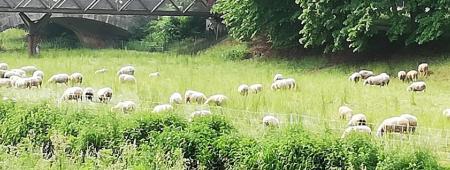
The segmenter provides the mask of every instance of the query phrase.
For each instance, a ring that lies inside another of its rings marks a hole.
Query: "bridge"
[[[124,39],[129,36],[127,30],[132,26],[137,24],[140,18],[147,16],[200,16],[209,17],[213,16],[210,12],[212,6],[216,0],[0,0],[0,31],[23,24],[27,27],[29,34],[27,35],[29,55],[33,55],[37,54],[37,48],[40,41],[43,28],[49,24],[56,24],[74,32],[80,41],[90,47],[96,47],[107,46],[108,42],[114,39]]]

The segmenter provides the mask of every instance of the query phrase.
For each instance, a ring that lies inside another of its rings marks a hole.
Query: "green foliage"
[[[439,167],[437,162],[434,158],[429,152],[421,150],[415,151],[410,151],[402,150],[404,151],[392,150],[394,151],[387,152],[380,156],[382,160],[378,165],[378,169],[387,170],[406,169],[404,170],[426,169],[433,169],[437,170],[442,168]]]
[[[221,57],[226,60],[236,61],[237,60],[242,60],[251,58],[251,55],[247,48],[244,46],[237,46],[233,48],[233,49],[225,51],[222,55]]]

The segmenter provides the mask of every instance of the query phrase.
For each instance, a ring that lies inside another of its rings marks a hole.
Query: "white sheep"
[[[353,115],[353,110],[347,106],[340,106],[338,110],[339,116],[341,119],[345,119],[349,120]]]
[[[228,99],[229,98],[222,94],[211,95],[206,101],[205,104],[210,104],[212,103],[216,105],[217,106],[221,106],[225,104],[226,103]]]
[[[12,76],[9,78],[11,81],[11,85],[15,87],[15,82],[20,79],[23,79],[20,77],[16,76]]]
[[[114,111],[119,111],[125,113],[129,113],[135,111],[137,106],[135,102],[131,101],[122,101],[118,103],[113,107],[111,109],[112,113]]]
[[[51,76],[49,80],[48,81],[49,83],[62,84],[68,85],[69,77],[69,75],[67,74],[58,74]]]
[[[263,87],[263,85],[261,84],[253,84],[249,86],[249,91],[252,93],[256,94],[262,91]]]
[[[413,81],[417,81],[418,77],[418,72],[415,70],[411,70],[407,72],[406,77],[406,81],[410,82]]]
[[[83,93],[83,89],[80,87],[70,87],[66,89],[63,94],[61,98],[61,100],[73,100],[77,101],[82,100]]]
[[[275,74],[274,79],[273,77],[273,82],[275,82],[275,81],[284,79],[282,74]]]
[[[153,78],[151,77],[160,77],[160,73],[158,72],[153,72],[155,73],[151,73],[150,72],[149,77]]]
[[[208,110],[197,110],[199,111],[195,111],[190,114],[190,119],[188,120],[192,121],[194,118],[201,117],[211,115],[211,112]]]
[[[410,114],[403,114],[399,116],[402,118],[408,119],[409,123],[408,132],[413,133],[414,133],[417,127],[417,118],[414,116]]]
[[[0,70],[8,70],[9,67],[7,63],[0,63]]]
[[[287,89],[294,89],[296,88],[296,84],[295,80],[291,78],[286,78],[288,79],[284,79],[278,80],[273,83],[272,82],[271,88],[272,90]]]
[[[398,74],[399,81],[400,80],[404,82],[406,79],[406,75],[408,74],[404,71],[399,71]]]
[[[134,75],[135,71],[135,68],[132,66],[124,66],[126,67],[122,67],[117,73],[117,75],[127,74],[128,75]]]
[[[358,83],[362,78],[361,74],[360,74],[357,72],[353,73],[353,74],[349,76],[348,80],[354,82],[354,83]]]
[[[26,76],[26,72],[24,70],[20,69],[12,69],[9,71],[15,72],[21,76],[19,77],[25,77]]]
[[[152,112],[154,113],[158,113],[172,111],[174,109],[172,105],[168,104],[162,104],[158,105],[154,107]]]
[[[443,111],[443,115],[448,119],[450,119],[450,109],[446,109]]]
[[[279,119],[273,116],[269,115],[265,116],[264,116],[262,121],[265,126],[268,127],[278,127],[280,123]]]
[[[24,71],[28,74],[32,75],[34,72],[38,70],[39,69],[35,66],[24,66],[20,68],[20,69]]]
[[[13,76],[21,77],[25,77],[25,75],[19,72],[13,71],[6,71],[3,76],[3,78],[9,78]]]
[[[248,95],[249,87],[247,84],[241,84],[238,88],[238,92],[242,95],[244,96]]]
[[[362,79],[366,79],[372,76],[374,76],[374,73],[372,71],[366,70],[360,70],[358,73],[360,74]]]
[[[87,101],[93,101],[94,97],[95,91],[93,88],[89,87],[88,87],[84,89],[83,94],[84,96]]]
[[[34,77],[24,78],[28,81],[29,81],[30,85],[30,89],[32,87],[35,87],[40,88],[42,85],[42,80],[43,82],[42,78],[37,76],[32,76]]]
[[[31,88],[31,82],[26,78],[17,78],[19,79],[14,79],[13,82],[15,84],[13,84],[15,88]]]
[[[169,103],[172,104],[182,104],[183,99],[182,98],[181,94],[177,92],[176,92],[172,94],[169,99]]]
[[[422,81],[418,81],[420,82],[414,82],[410,84],[407,88],[407,91],[417,92],[418,91],[425,92],[426,88],[426,83]]]
[[[382,73],[382,74],[375,76],[368,77],[363,83],[365,85],[373,85],[384,86],[388,85],[390,81],[390,77],[386,73]]]
[[[427,63],[421,63],[418,67],[418,72],[419,72],[421,76],[428,76],[429,74],[429,67]]]
[[[113,90],[111,88],[107,87],[105,88],[99,89],[97,92],[97,96],[100,102],[106,103],[110,101],[112,97],[113,93]]]
[[[363,114],[356,114],[354,115],[350,118],[350,119],[348,123],[348,126],[352,126],[365,125],[367,124],[367,119],[365,115]]]
[[[136,83],[136,80],[134,76],[132,75],[125,74],[121,74],[119,77],[119,82],[122,83]]]
[[[341,137],[342,138],[344,138],[350,134],[355,132],[360,133],[365,133],[370,135],[372,131],[370,127],[363,125],[359,125],[357,126],[353,126],[347,127]]]
[[[41,77],[39,78],[44,79],[44,72],[40,70],[38,70],[34,72],[32,76],[35,77]]]
[[[93,73],[95,74],[99,74],[106,73],[108,70],[104,68],[102,69],[97,70]]]
[[[377,132],[376,136],[381,137],[386,133],[393,133],[391,132],[402,133],[407,132],[407,131],[409,127],[409,120],[405,118],[401,117],[393,117],[391,118],[385,119],[380,125],[377,130]]]
[[[83,80],[83,75],[80,73],[77,72],[72,74],[69,76],[69,81],[73,84],[82,84]]]
[[[190,103],[195,102],[199,104],[203,104],[207,99],[207,98],[203,93],[191,90],[187,90],[185,93],[185,103]]]
[[[8,78],[0,78],[0,87],[12,87],[12,80]]]

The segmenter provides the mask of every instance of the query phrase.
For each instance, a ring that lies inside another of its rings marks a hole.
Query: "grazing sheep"
[[[128,75],[134,75],[135,71],[135,68],[132,66],[124,66],[126,67],[122,67],[117,73],[117,75],[127,74]]]
[[[152,112],[154,113],[158,113],[171,111],[173,110],[173,106],[169,104],[160,104],[162,105],[158,105],[154,107]]]
[[[418,68],[418,72],[419,72],[421,76],[428,76],[429,74],[429,67],[427,63],[423,63],[419,65]]]
[[[275,81],[284,79],[282,75],[283,74],[275,74],[274,79],[273,77],[273,82],[275,82]]]
[[[12,80],[7,78],[0,78],[0,87],[12,87]]]
[[[386,133],[390,133],[394,132],[399,133],[403,133],[407,131],[409,127],[409,120],[405,118],[401,117],[393,117],[391,118],[385,119],[378,128],[376,136],[381,137]]]
[[[97,70],[93,73],[95,74],[99,74],[106,73],[108,70],[104,68],[102,69]]]
[[[48,81],[49,83],[62,84],[68,85],[69,77],[69,75],[67,74],[57,74],[55,75],[54,75],[51,77],[50,78]]]
[[[417,125],[417,118],[414,116],[410,114],[403,114],[399,116],[402,118],[408,119],[409,123],[408,132],[413,133],[415,132]]]
[[[14,86],[15,86],[15,82],[20,79],[23,79],[20,77],[16,76],[12,76],[9,78],[11,81],[11,85]]]
[[[61,100],[74,100],[78,101],[79,99],[81,102],[83,94],[83,89],[80,87],[70,87],[66,89],[63,94],[61,98]]]
[[[370,135],[371,134],[371,130],[370,127],[363,125],[359,126],[355,126],[347,127],[341,137],[342,138],[344,138],[350,134],[355,132],[360,133],[366,133]]]
[[[252,93],[256,94],[262,91],[263,87],[263,85],[261,84],[254,84],[249,86],[249,91]]]
[[[361,74],[360,74],[357,72],[353,73],[352,75],[350,75],[348,79],[350,80],[348,81],[351,81],[355,83],[358,83],[362,78]]]
[[[35,87],[40,88],[42,85],[42,78],[40,77],[35,76],[37,77],[32,76],[34,77],[25,78],[28,82],[29,80],[30,85],[30,89],[31,87]]]
[[[448,119],[450,119],[450,109],[446,109],[443,111],[443,115]]]
[[[0,63],[0,70],[8,70],[9,67],[7,63]]]
[[[83,80],[83,75],[80,73],[76,72],[76,73],[71,74],[69,77],[70,82],[73,84],[82,84]]]
[[[272,82],[271,88],[272,90],[287,89],[294,89],[296,88],[296,84],[295,80],[291,78],[287,78],[287,79],[278,80],[273,83]]]
[[[20,68],[20,69],[24,71],[28,74],[32,75],[34,72],[38,70],[38,68],[34,66],[24,66]]]
[[[341,119],[345,119],[349,120],[352,116],[353,114],[353,110],[347,106],[341,106],[340,108],[339,106],[338,113],[339,111],[339,116]]]
[[[15,72],[21,76],[19,77],[25,77],[26,76],[26,72],[24,70],[18,69],[12,69],[9,71]]]
[[[410,70],[412,71],[408,71],[406,75],[406,81],[410,82],[413,81],[417,81],[418,77],[418,72],[414,70]]]
[[[278,127],[280,123],[279,119],[276,118],[276,117],[269,115],[265,116],[264,116],[262,121],[264,125],[264,126],[269,127]]]
[[[207,99],[205,95],[203,93],[195,91],[189,90],[188,89],[185,93],[185,103],[190,103],[195,102],[199,104],[203,104]]]
[[[84,89],[83,94],[86,100],[91,101],[93,101],[94,97],[95,90],[92,88],[88,87]]]
[[[241,84],[238,88],[238,92],[242,95],[244,96],[248,95],[249,87],[247,84]]]
[[[14,79],[13,82],[15,84],[13,84],[15,88],[31,88],[31,82],[26,78],[16,78],[18,79]]]
[[[195,111],[190,114],[190,120],[191,122],[194,118],[201,117],[211,115],[211,112],[208,110],[197,110],[199,111]]]
[[[105,88],[100,89],[97,91],[97,95],[100,102],[105,103],[109,102],[111,99],[113,94],[113,90],[111,88],[107,87]]]
[[[206,104],[214,103],[217,106],[221,106],[225,104],[228,99],[229,98],[224,95],[220,94],[215,94],[217,95],[213,95],[208,98],[205,103]]]
[[[112,113],[114,111],[119,111],[123,113],[128,113],[133,112],[136,108],[137,107],[135,103],[136,102],[130,101],[122,101],[118,103],[113,107],[111,109]]]
[[[44,72],[40,70],[38,70],[34,72],[32,76],[35,77],[40,77],[42,80],[44,77]]]
[[[372,71],[366,70],[360,70],[358,73],[360,74],[362,79],[366,79],[372,76],[374,76],[374,73]]]
[[[363,83],[365,85],[375,85],[384,86],[388,85],[390,81],[390,77],[386,73],[382,73],[382,74],[375,76],[368,77]]]
[[[398,74],[399,81],[400,80],[404,82],[406,79],[406,75],[408,74],[404,71],[399,71]]]
[[[367,121],[367,119],[365,115],[363,114],[357,114],[353,115],[350,119],[348,123],[348,126],[355,126],[362,125],[366,125]]]
[[[25,75],[20,73],[21,72],[11,71],[6,71],[3,76],[3,78],[9,78],[13,76],[21,77],[25,77]]]
[[[119,77],[119,82],[122,83],[136,83],[136,80],[134,76],[132,75],[125,74],[121,74]]]
[[[182,104],[183,99],[182,98],[181,94],[177,92],[175,93],[174,93],[170,96],[169,101],[170,104]]]
[[[418,91],[425,92],[426,88],[426,86],[425,82],[421,81],[417,82],[414,82],[410,84],[411,85],[407,87],[407,91],[411,91],[416,92]]]
[[[158,72],[153,72],[155,73],[151,73],[150,72],[149,77],[160,77],[160,73]]]

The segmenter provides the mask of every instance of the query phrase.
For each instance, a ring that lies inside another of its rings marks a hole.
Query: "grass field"
[[[65,50],[61,49],[43,49],[39,58],[29,58],[24,50],[12,50],[0,53],[0,62],[7,62],[12,69],[28,65],[35,65],[45,73],[45,81],[42,89],[0,89],[0,96],[14,98],[21,102],[34,102],[47,101],[56,105],[60,96],[66,87],[47,84],[46,81],[52,74],[81,72],[85,78],[82,87],[92,87],[96,88],[110,87],[114,90],[113,101],[109,104],[67,103],[81,108],[108,110],[114,104],[122,100],[132,100],[138,103],[138,111],[149,111],[157,104],[168,103],[169,96],[174,92],[184,93],[187,89],[201,91],[207,95],[224,94],[229,97],[229,101],[224,108],[212,108],[213,112],[221,113],[231,120],[241,133],[259,138],[264,132],[261,121],[264,114],[273,114],[281,119],[282,124],[294,123],[313,124],[323,127],[321,123],[333,124],[337,127],[344,127],[347,122],[338,120],[337,110],[340,105],[347,104],[356,112],[366,114],[373,131],[386,118],[406,113],[416,115],[419,121],[418,135],[428,136],[423,141],[414,143],[423,147],[435,147],[439,150],[448,145],[448,138],[442,140],[426,133],[438,133],[442,136],[447,136],[450,123],[442,114],[443,109],[450,108],[450,59],[447,55],[430,58],[428,57],[374,62],[350,65],[341,64],[329,67],[325,58],[317,57],[307,57],[296,60],[256,59],[231,61],[224,58],[234,49],[243,49],[244,45],[227,41],[197,55],[180,55],[169,53],[152,53],[107,49],[102,50],[86,49]],[[428,61],[433,74],[428,78],[422,78],[427,84],[427,91],[423,93],[412,93],[406,91],[407,84],[393,78],[397,71],[415,69],[420,61]],[[351,73],[362,68],[367,68],[377,73],[386,72],[391,75],[392,80],[388,87],[373,87],[350,83],[347,78]],[[295,79],[299,87],[293,91],[271,91],[270,86],[273,76],[276,72]],[[120,84],[116,75],[117,70],[124,65],[133,65],[136,69],[137,84]],[[245,96],[238,95],[237,87],[243,83],[249,84],[260,83],[264,85],[263,93]],[[184,105],[176,107],[177,113],[186,117],[197,108],[206,107],[198,105]],[[161,77],[151,79],[148,74],[157,71],[161,73]],[[442,160],[448,160],[448,151],[438,154]],[[94,74],[95,71],[104,68],[109,70],[104,74]],[[8,49],[13,48],[3,41],[4,47]],[[343,131],[338,129],[336,135]],[[438,149],[435,145],[444,146]],[[319,131],[315,128],[310,130]]]

